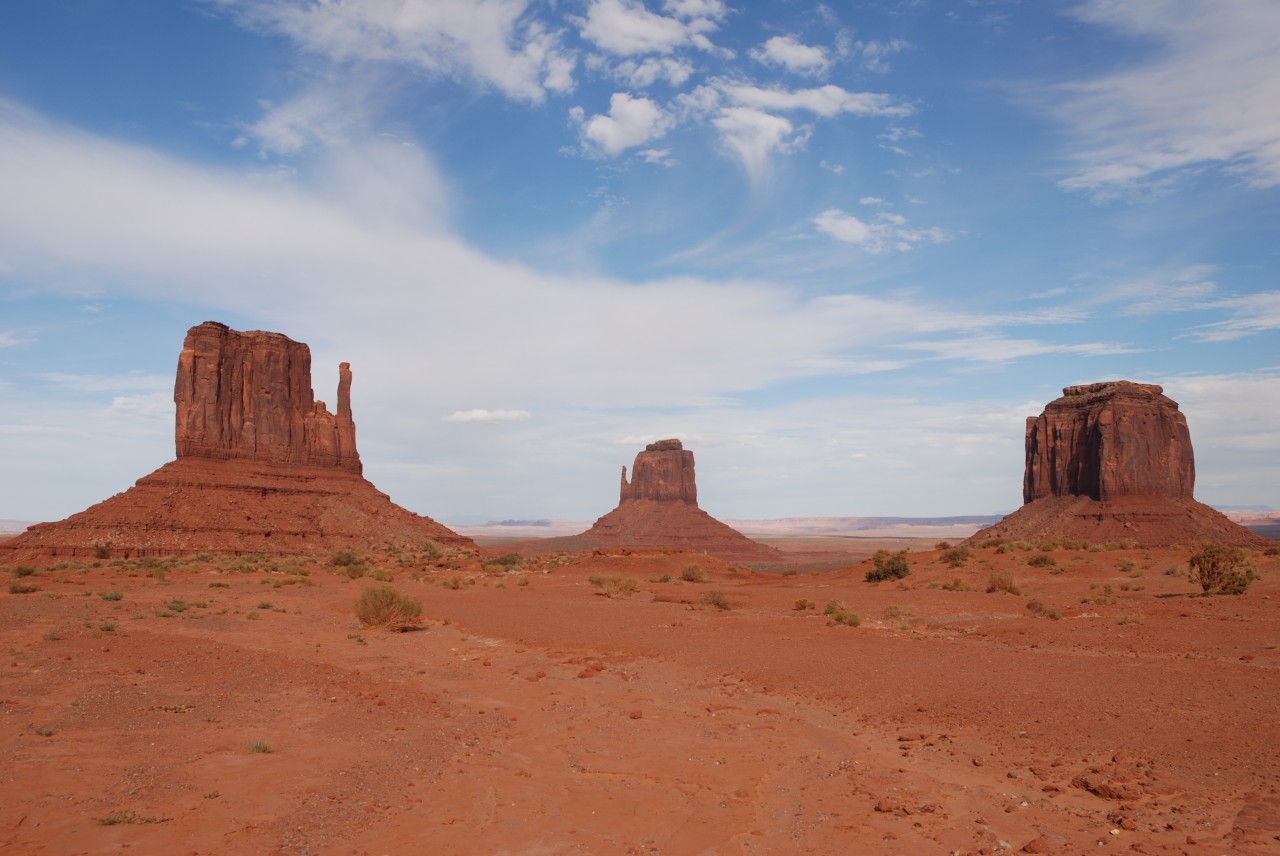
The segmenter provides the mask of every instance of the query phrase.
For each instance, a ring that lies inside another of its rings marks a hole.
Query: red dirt
[[[824,575],[759,573],[703,556],[631,549],[531,561],[510,571],[467,558],[385,557],[378,562],[399,590],[423,600],[424,629],[402,634],[360,628],[351,607],[368,580],[353,580],[320,562],[235,559],[105,562],[10,577],[39,589],[25,594],[0,591],[0,851],[28,853],[371,853],[673,854],[1042,852],[1275,853],[1280,847],[1280,747],[1274,738],[1280,701],[1280,558],[1253,554],[1262,578],[1240,597],[1191,598],[1184,550],[1052,551],[1053,566],[1029,567],[1037,551],[979,549],[962,568],[949,568],[935,550],[911,554],[912,574],[900,583],[866,584],[863,566]],[[640,590],[627,600],[603,598],[588,576],[635,577]],[[831,626],[821,608],[836,597],[861,614],[861,627]],[[1011,572],[1023,594],[985,593],[989,576]],[[693,563],[706,573],[706,582],[655,582]],[[728,612],[701,603],[711,589],[728,597]],[[1026,606],[1033,599],[1063,618],[1036,617]],[[818,609],[796,611],[796,599],[812,599]]]

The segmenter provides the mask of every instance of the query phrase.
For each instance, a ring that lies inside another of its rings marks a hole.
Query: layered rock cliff
[[[341,363],[336,415],[312,397],[309,347],[277,333],[236,331],[213,321],[189,329],[179,358],[175,386],[177,459],[140,479],[133,487],[60,522],[39,524],[0,545],[0,557],[26,561],[43,556],[92,559],[186,554],[194,552],[293,554],[355,549],[417,548],[427,541],[441,546],[472,547],[473,543],[432,519],[403,509],[362,477],[350,400],[352,374],[348,363]]]
[[[362,469],[355,441],[355,428],[350,405],[351,373],[349,363],[340,364],[336,415],[328,411],[323,401],[315,401],[311,384],[311,357],[309,347],[276,332],[239,332],[217,322],[207,322],[189,329],[178,362],[174,396],[176,407],[176,444],[178,458],[234,459],[273,463],[339,467],[359,474]]]
[[[702,552],[735,561],[774,562],[783,559],[780,551],[754,541],[714,518],[698,507],[694,456],[677,438],[650,443],[635,457],[630,482],[623,466],[619,506],[598,520],[581,538],[582,546],[668,547]]]
[[[1193,452],[1187,423],[1176,402],[1165,396],[1160,386],[1122,380],[1069,387],[1037,417],[1028,417],[1025,437],[1024,506],[1000,522],[972,536],[971,542],[996,537],[1028,541],[1058,538],[1083,539],[1096,542],[1131,541],[1140,546],[1188,545],[1207,540],[1240,546],[1265,547],[1271,542],[1193,499],[1195,473]]]

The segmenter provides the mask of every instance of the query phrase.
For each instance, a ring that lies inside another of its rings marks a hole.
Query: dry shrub
[[[957,568],[962,566],[972,557],[972,552],[968,546],[960,545],[959,546],[947,548],[942,553],[941,558],[950,568]]]
[[[403,630],[418,624],[422,609],[421,602],[414,598],[400,593],[390,586],[367,587],[355,603],[355,614],[362,624],[371,627],[381,627],[391,630]]]
[[[623,578],[619,576],[591,576],[588,582],[600,589],[602,594],[611,599],[621,599],[629,597],[636,592],[638,583],[635,578]]]
[[[989,577],[987,589],[987,593],[1003,592],[1015,595],[1020,595],[1021,593],[1011,573],[1004,571],[1005,572],[992,573]]]
[[[1200,584],[1205,595],[1227,594],[1242,595],[1257,576],[1255,569],[1244,564],[1245,554],[1242,549],[1211,542],[1202,544],[1189,558],[1190,570],[1189,579]]]
[[[829,615],[828,625],[843,625],[852,627],[856,627],[860,626],[860,617],[857,613],[850,610],[841,608],[828,613]]]
[[[803,611],[816,609],[816,604],[813,600],[805,598],[795,600],[793,607],[794,611]]]
[[[1061,614],[1055,609],[1048,607],[1038,600],[1031,600],[1027,605],[1027,609],[1034,615],[1047,618],[1054,620],[1061,620]]]
[[[1054,567],[1058,564],[1055,558],[1045,553],[1041,553],[1031,557],[1027,560],[1027,564],[1032,567]]]
[[[705,578],[705,571],[696,563],[685,565],[681,572],[681,579],[686,582],[702,582]]]
[[[731,609],[731,605],[726,596],[719,590],[712,590],[704,594],[700,602],[707,605],[713,606],[720,610],[726,611]]]

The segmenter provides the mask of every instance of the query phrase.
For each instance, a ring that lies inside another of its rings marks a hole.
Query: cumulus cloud
[[[626,93],[614,93],[610,100],[610,109],[607,115],[596,115],[582,119],[581,132],[584,143],[608,156],[615,156],[630,148],[642,145],[665,135],[675,124],[674,117],[653,101],[643,97],[634,97]],[[580,111],[574,116],[584,116]]]
[[[522,421],[531,418],[531,413],[524,410],[503,410],[471,409],[473,410],[458,411],[442,417],[442,421],[453,422],[467,422],[498,423]]]
[[[673,87],[680,87],[690,78],[694,71],[694,66],[687,60],[670,57],[647,57],[641,61],[624,60],[613,67],[612,72],[614,77],[638,89],[649,88],[659,81],[663,81]]]
[[[226,10],[247,26],[284,34],[308,50],[338,62],[390,62],[493,87],[509,96],[532,102],[542,101],[548,92],[571,91],[576,56],[562,45],[561,33],[526,14],[530,0],[398,0],[331,0],[319,4],[305,0],[208,0],[213,5]]]
[[[1056,116],[1066,125],[1074,140],[1074,169],[1061,186],[1104,198],[1150,186],[1168,186],[1193,169],[1219,167],[1260,188],[1280,185],[1280,51],[1280,6],[1270,0],[1227,0],[1212,4],[1183,3],[1176,0],[1137,0],[1120,4],[1111,0],[1087,0],[1071,8],[1076,17],[1148,45],[1128,67],[1082,81],[1062,85],[1054,91]]]
[[[713,126],[719,131],[722,141],[739,160],[754,183],[758,182],[766,173],[769,155],[776,152],[787,153],[803,146],[809,137],[807,127],[796,134],[793,124],[787,119],[758,110],[745,107],[729,107],[720,112],[712,121]]]
[[[774,36],[760,46],[749,50],[749,56],[758,62],[771,66],[780,67],[797,74],[820,76],[828,70],[831,64],[827,51],[823,47],[806,45],[793,36]]]
[[[839,209],[829,209],[810,219],[818,231],[844,243],[857,245],[872,253],[881,253],[889,251],[908,251],[923,243],[943,243],[950,240],[952,236],[943,230],[935,227],[921,229],[909,227],[906,217],[890,212],[882,212],[872,220],[867,220]]]
[[[719,20],[725,13],[723,4],[708,2],[668,2],[665,7],[673,16],[662,15],[649,11],[642,2],[634,0],[592,0],[580,29],[581,36],[606,52],[617,55],[630,56],[650,53],[668,54],[682,47],[691,46],[705,50],[714,48],[706,34],[717,29]]]

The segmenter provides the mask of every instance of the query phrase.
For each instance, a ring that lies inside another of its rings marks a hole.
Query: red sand
[[[617,551],[533,562],[505,574],[470,560],[380,565],[424,605],[423,630],[398,634],[360,628],[351,607],[369,579],[351,580],[325,565],[222,560],[177,562],[156,580],[153,560],[47,570],[12,580],[39,587],[26,595],[0,590],[0,851],[19,853],[560,854],[1114,852],[1218,854],[1280,852],[1280,680],[1280,557],[1252,555],[1263,578],[1241,597],[1189,598],[1185,550],[1053,551],[1056,568],[1029,568],[1030,552],[982,549],[961,569],[948,568],[934,551],[912,554],[912,574],[899,583],[866,584],[861,567],[818,576],[765,574],[687,553]],[[587,577],[615,574],[638,579],[640,591],[628,599],[605,599]],[[835,597],[862,615],[861,627],[830,626],[821,611]],[[990,573],[1012,571],[1023,595],[984,592]],[[652,582],[696,562],[706,582]],[[722,591],[732,608],[724,612],[700,601],[709,590]],[[1061,621],[1031,615],[1032,598],[1061,613]],[[816,601],[817,610],[794,610],[797,598]],[[940,589],[958,578],[970,591]]]

